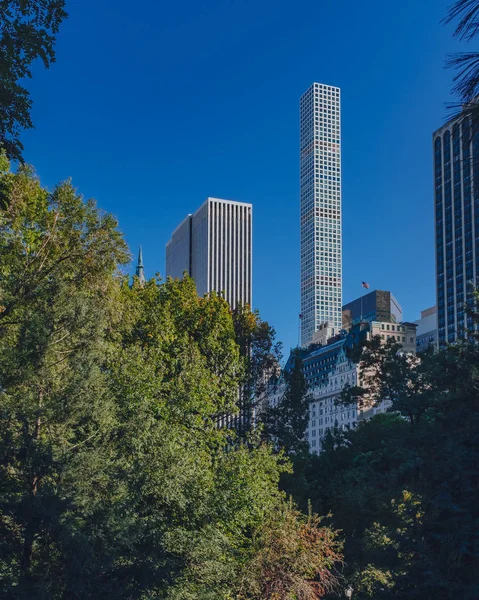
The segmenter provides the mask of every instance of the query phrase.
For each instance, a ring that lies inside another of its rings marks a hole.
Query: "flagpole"
[[[361,286],[360,305],[360,327],[361,329],[361,325],[363,316],[363,291],[362,291],[364,286],[362,281]]]

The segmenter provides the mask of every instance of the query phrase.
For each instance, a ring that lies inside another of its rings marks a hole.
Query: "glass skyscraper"
[[[300,193],[301,215],[301,345],[306,346],[312,341],[314,332],[325,322],[338,332],[342,325],[342,259],[341,230],[341,154],[340,131],[340,88],[314,83],[300,98]]]
[[[433,134],[435,197],[436,286],[437,298],[438,337],[439,345],[454,342],[465,330],[473,328],[473,320],[465,313],[465,304],[470,303],[473,297],[473,288],[479,281],[479,134],[471,135],[470,120],[460,116],[447,123]]]

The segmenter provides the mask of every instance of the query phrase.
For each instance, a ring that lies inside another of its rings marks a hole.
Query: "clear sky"
[[[57,44],[57,61],[48,72],[38,65],[29,86],[34,100],[33,119],[37,129],[24,134],[25,160],[35,165],[43,183],[50,187],[68,176],[86,197],[95,197],[100,206],[116,215],[134,255],[142,243],[147,277],[165,271],[165,244],[176,225],[210,196],[253,203],[253,304],[276,329],[286,351],[297,342],[299,301],[299,97],[314,80],[342,88],[343,258],[343,302],[359,297],[361,280],[369,282],[372,289],[391,289],[403,307],[405,319],[412,320],[435,301],[431,134],[445,119],[452,73],[443,69],[445,54],[460,47],[452,38],[452,27],[440,23],[451,0],[404,0],[400,3],[387,1],[323,0],[292,2],[281,0],[223,0],[170,2],[149,0],[136,4],[126,0],[71,0],[67,2],[70,15],[62,27]]]

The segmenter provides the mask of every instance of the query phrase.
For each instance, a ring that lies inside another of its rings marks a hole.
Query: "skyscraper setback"
[[[315,83],[302,96],[300,102],[300,193],[301,215],[301,346],[308,345],[321,324],[326,323],[337,331],[342,327],[342,258],[341,235],[341,153],[340,130],[340,89],[336,87]]]
[[[239,304],[252,304],[252,204],[212,198],[208,198],[193,215],[188,215],[175,230],[166,247],[166,275],[181,279],[185,271],[195,279],[198,294],[201,296],[214,290],[220,293],[224,292],[224,296],[233,309]]]

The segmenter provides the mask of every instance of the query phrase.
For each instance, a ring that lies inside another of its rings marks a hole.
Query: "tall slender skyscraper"
[[[341,233],[341,153],[340,130],[340,89],[336,87],[315,83],[302,96],[300,102],[300,187],[301,209],[301,343],[304,347],[312,341],[314,332],[325,322],[338,332],[342,325],[342,256]]]
[[[181,278],[186,270],[195,280],[198,294],[203,295],[214,290],[220,293],[224,292],[224,297],[233,309],[240,303],[252,305],[252,204],[212,198],[208,198],[193,215],[188,215],[175,230],[166,247],[166,274],[175,278]]]
[[[467,329],[471,330],[474,326],[472,318],[465,313],[464,306],[473,300],[473,288],[479,284],[479,133],[471,134],[470,120],[461,115],[444,125],[433,134],[435,205],[436,284],[437,297],[438,345],[454,342]]]

